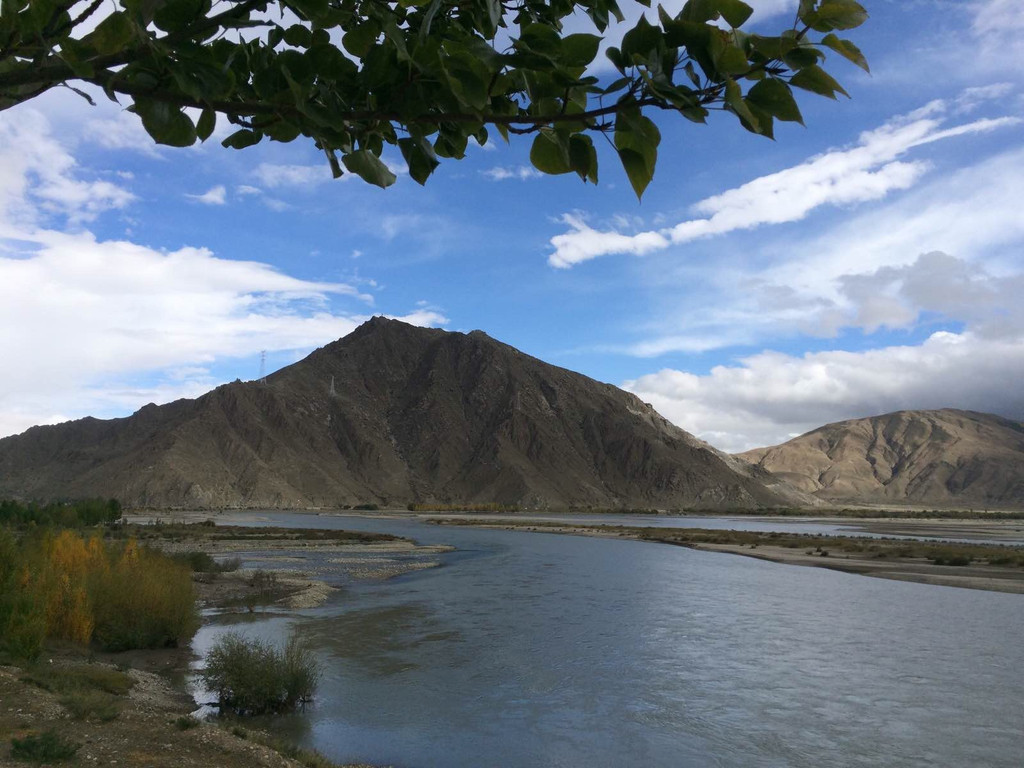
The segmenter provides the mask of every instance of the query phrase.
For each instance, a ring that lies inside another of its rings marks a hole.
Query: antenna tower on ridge
[[[260,366],[259,383],[266,384],[266,352],[264,349],[260,354]]]

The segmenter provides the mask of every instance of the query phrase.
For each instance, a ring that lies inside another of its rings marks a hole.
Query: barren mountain
[[[375,317],[348,335],[269,377],[266,383],[235,381],[196,399],[146,406],[130,417],[104,421],[89,418],[54,426],[37,427],[0,441],[0,496],[31,498],[114,496],[132,506],[304,507],[376,502],[504,503],[531,506],[754,508],[816,502],[766,473],[721,454],[670,423],[632,394],[532,358],[477,331],[465,334],[416,327]]]
[[[974,412],[945,409],[934,411],[902,411],[874,417],[828,424],[778,446],[752,450],[738,455],[817,497],[839,503],[900,503],[966,507],[1024,507],[1024,424],[997,416]]]

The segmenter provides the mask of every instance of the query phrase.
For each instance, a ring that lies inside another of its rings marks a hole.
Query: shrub
[[[21,739],[11,738],[11,757],[17,760],[40,763],[47,763],[73,759],[80,746],[67,741],[51,729],[38,735],[30,735]]]
[[[159,553],[140,548],[130,541],[107,572],[100,575],[94,587],[96,624],[94,634],[95,641],[106,650],[116,651],[138,648],[174,647],[192,637],[199,625],[191,574],[188,567]]]
[[[202,676],[206,687],[217,694],[222,712],[230,710],[238,714],[257,714],[289,710],[311,699],[320,675],[320,670],[311,652],[293,636],[281,651],[263,641],[246,639],[235,633],[229,633],[220,638],[208,654]]]
[[[94,690],[76,692],[60,697],[59,702],[71,715],[75,720],[96,720],[102,722],[108,722],[117,718],[120,714],[120,707],[116,698],[109,694]]]
[[[194,728],[200,725],[200,720],[190,715],[188,716],[179,716],[174,722],[177,729],[183,731]]]
[[[948,555],[946,556],[936,556],[932,557],[932,562],[936,565],[959,566],[966,566],[972,564],[972,559],[970,556],[962,555]]]
[[[190,638],[199,625],[190,568],[158,552],[140,549],[133,539],[121,544],[106,544],[98,533],[87,538],[72,530],[50,531],[28,531],[16,539],[10,531],[0,526],[0,651],[19,659],[36,660],[46,639],[86,645],[94,641],[108,650],[173,646]]]
[[[234,558],[218,561],[208,553],[200,551],[190,551],[172,555],[173,559],[186,564],[195,573],[221,573],[238,570],[242,561],[238,558]]]
[[[124,672],[101,665],[78,664],[69,666],[57,665],[44,665],[30,670],[21,680],[55,693],[67,693],[84,690],[98,691],[117,696],[122,696],[128,693],[134,685],[134,680]]]

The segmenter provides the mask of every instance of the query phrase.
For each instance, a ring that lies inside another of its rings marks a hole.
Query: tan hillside
[[[748,451],[738,455],[817,497],[839,503],[901,503],[967,507],[1024,507],[1024,424],[984,413],[945,409],[933,411],[901,411],[884,415],[829,424],[780,445]]]
[[[269,377],[267,384],[234,382],[196,399],[145,407],[130,417],[106,421],[88,419],[32,429],[0,441],[0,496],[35,498],[113,496],[132,506],[177,507],[303,507],[366,503],[501,503],[528,506],[756,508],[816,502],[762,471],[736,462],[668,422],[632,394],[533,358],[478,331],[465,334],[422,328],[376,317],[346,336]]]

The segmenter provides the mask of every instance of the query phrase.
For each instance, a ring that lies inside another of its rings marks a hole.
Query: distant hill
[[[38,427],[0,441],[0,495],[33,498],[112,496],[133,507],[303,507],[366,503],[499,503],[529,506],[756,508],[816,502],[763,471],[720,453],[665,420],[632,394],[533,358],[478,331],[466,334],[417,327],[376,317],[348,335],[269,377],[266,383],[235,381],[196,399],[146,406],[130,417],[105,421],[88,418],[53,426]]]
[[[1024,507],[1024,424],[991,414],[946,409],[931,411],[901,411],[884,415],[829,424],[780,445],[752,450],[738,455],[762,469],[766,469],[808,493],[836,503],[902,503],[966,507]]]

